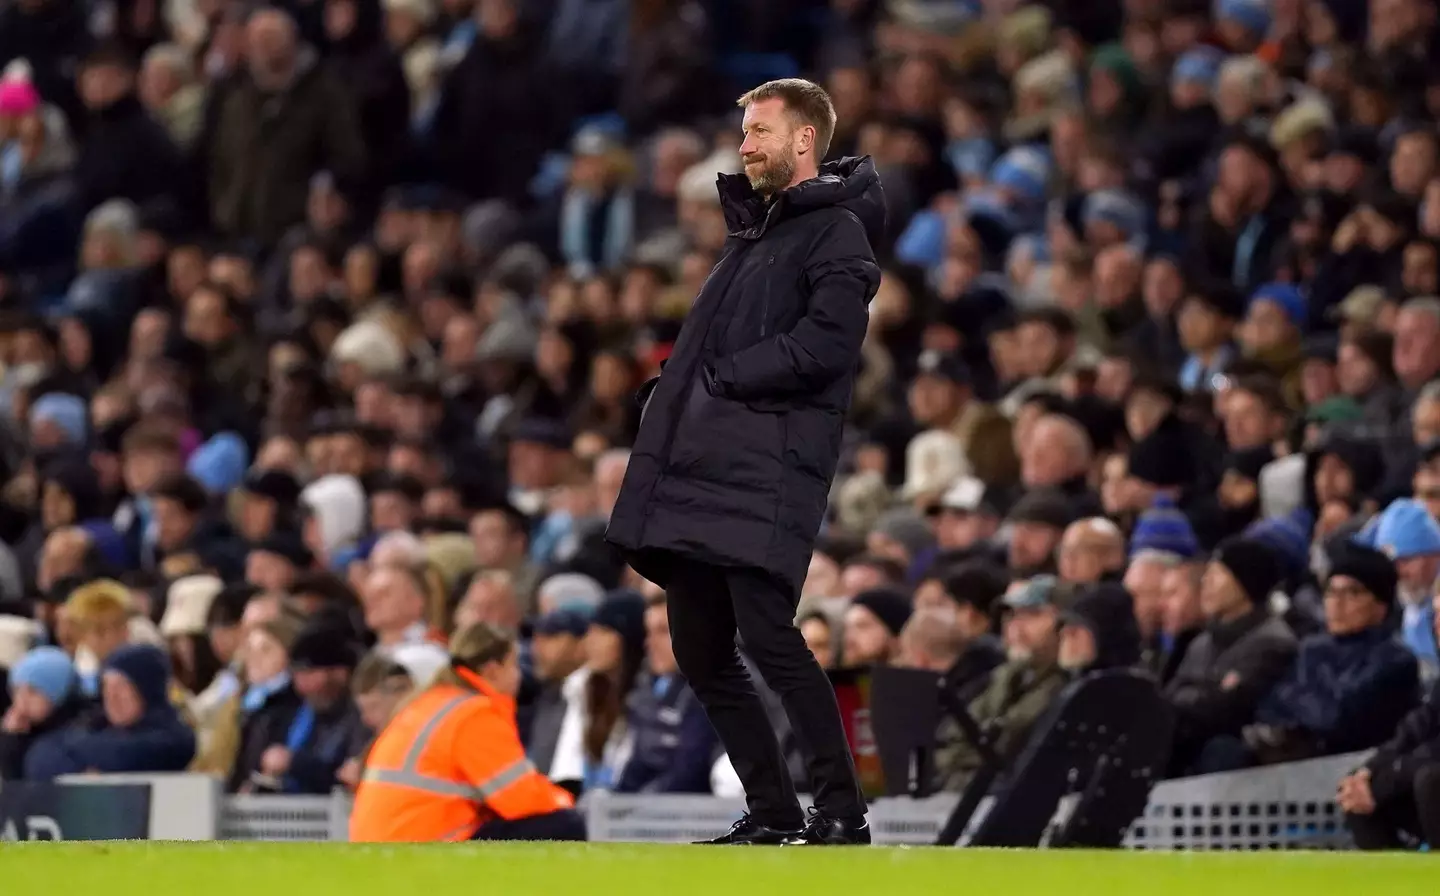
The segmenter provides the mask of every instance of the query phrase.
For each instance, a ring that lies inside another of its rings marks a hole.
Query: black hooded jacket
[[[823,164],[819,176],[788,189],[767,204],[740,175],[722,175],[718,185],[731,234],[723,255],[695,300],[663,373],[648,400],[623,485],[606,534],[643,576],[664,585],[672,556],[717,565],[765,570],[798,593],[825,510],[868,318],[867,305],[878,287],[880,273],[872,248],[882,238],[885,199],[873,162],[864,156]]]

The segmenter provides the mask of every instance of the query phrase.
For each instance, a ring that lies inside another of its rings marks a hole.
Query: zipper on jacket
[[[762,302],[762,316],[760,324],[760,337],[764,338],[766,336],[769,307],[769,293],[767,291]],[[774,265],[776,256],[770,255],[767,261],[767,267]],[[767,280],[771,278],[767,277]]]

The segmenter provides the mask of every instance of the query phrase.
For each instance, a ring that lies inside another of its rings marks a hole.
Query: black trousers
[[[734,569],[676,560],[668,589],[668,612],[674,652],[681,671],[704,706],[746,792],[750,814],[759,822],[781,829],[801,828],[804,819],[775,733],[738,652],[735,639],[737,631],[747,653],[767,683],[781,699],[807,763],[816,808],[827,816],[847,818],[863,815],[865,807],[832,687],[793,623],[796,601],[781,585],[759,570]]]
[[[480,826],[470,840],[547,841],[583,841],[587,839],[587,830],[584,816],[573,808],[512,820],[494,819]]]
[[[1411,791],[1377,804],[1376,811],[1367,815],[1346,814],[1345,819],[1357,847],[1362,850],[1412,849],[1415,841],[1423,841],[1433,848],[1440,848],[1440,763],[1420,767],[1414,776]]]

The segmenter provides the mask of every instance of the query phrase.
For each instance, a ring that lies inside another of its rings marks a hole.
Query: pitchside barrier
[[[0,783],[0,840],[125,839],[293,841],[344,841],[350,807],[348,796],[221,795],[218,781],[201,775],[158,775],[154,776],[75,776],[52,784]],[[1163,782],[1152,790],[1145,813],[1132,825],[1125,846],[1137,849],[1333,849],[1347,846],[1341,815],[1333,801],[1338,780],[1360,763],[1362,753],[1272,767]],[[595,841],[677,843],[713,836],[727,829],[744,808],[743,801],[701,796],[626,795],[602,794],[584,802],[591,836]],[[955,803],[952,795],[926,799],[886,798],[872,803],[870,819],[877,843],[927,845],[933,842]]]

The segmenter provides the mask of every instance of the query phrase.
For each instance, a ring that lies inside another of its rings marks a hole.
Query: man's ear
[[[805,126],[800,131],[800,142],[799,151],[803,153],[813,152],[814,147],[816,131],[813,126]]]

